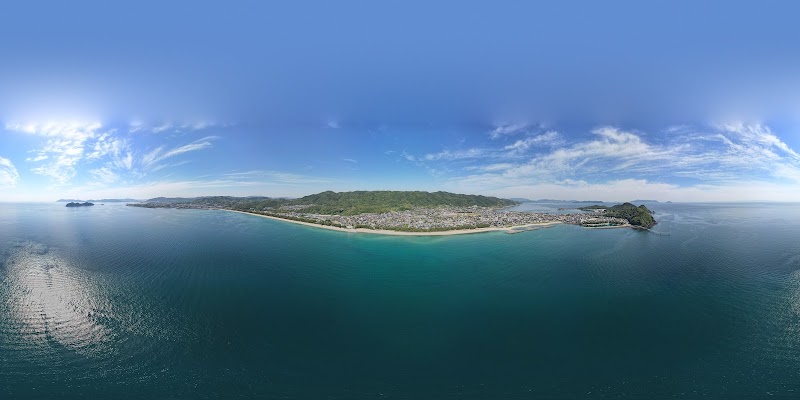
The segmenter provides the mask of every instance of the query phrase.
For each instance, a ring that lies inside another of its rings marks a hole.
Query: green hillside
[[[510,206],[518,203],[511,200],[485,196],[457,194],[447,192],[401,191],[365,191],[343,192],[326,191],[296,199],[288,200],[271,199],[263,201],[248,202],[241,207],[261,209],[278,205],[287,206],[309,206],[303,208],[301,212],[308,213],[348,215],[353,215],[365,213],[376,213],[406,210],[419,207],[428,208],[446,206],[469,207],[467,206],[498,207]]]
[[[626,203],[620,205],[616,205],[608,209],[604,215],[627,219],[631,225],[649,228],[655,225],[656,222],[652,216],[652,212],[644,205],[636,206],[634,204],[626,202]]]
[[[657,223],[652,215],[652,211],[648,209],[645,205],[636,206],[631,203],[628,202],[616,205],[609,207],[602,205],[593,205],[578,208],[585,211],[600,210],[607,210],[602,214],[605,216],[622,218],[627,220],[631,225],[649,228],[653,226]]]

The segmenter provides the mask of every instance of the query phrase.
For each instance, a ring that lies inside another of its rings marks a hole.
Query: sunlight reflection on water
[[[10,320],[3,323],[10,332],[16,331],[16,346],[24,348],[36,347],[36,353],[65,349],[73,351],[85,356],[101,356],[110,354],[113,332],[99,321],[108,314],[109,303],[94,284],[78,269],[70,265],[69,261],[44,245],[29,242],[17,246],[17,251],[8,258],[6,275],[3,281],[7,294],[6,303],[10,312]]]

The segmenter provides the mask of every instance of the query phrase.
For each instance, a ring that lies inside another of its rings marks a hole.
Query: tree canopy
[[[401,191],[366,191],[340,192],[327,191],[295,199],[272,199],[249,202],[241,206],[258,209],[293,206],[305,213],[340,215],[353,215],[367,213],[377,213],[406,210],[416,208],[428,208],[444,206],[466,207],[470,206],[491,207],[502,207],[518,204],[511,200],[485,196],[457,194],[447,192]]]
[[[613,206],[606,211],[605,215],[608,216],[627,219],[631,225],[647,228],[654,226],[656,222],[652,215],[652,212],[645,205],[635,206],[634,204],[626,202],[620,205]]]

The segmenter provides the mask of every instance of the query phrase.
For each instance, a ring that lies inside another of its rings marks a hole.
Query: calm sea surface
[[[599,398],[800,397],[800,204],[652,204],[663,236],[626,229],[591,230],[566,225],[511,235],[502,232],[448,237],[395,237],[335,232],[223,211],[143,209],[108,204],[74,209],[58,204],[0,204],[0,398],[144,398],[433,399]],[[563,205],[531,205],[537,212]]]

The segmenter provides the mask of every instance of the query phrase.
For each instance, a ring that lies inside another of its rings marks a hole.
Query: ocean
[[[441,237],[401,237],[337,232],[225,211],[146,209],[113,204],[76,208],[55,204],[0,204],[0,398],[135,398],[416,399],[671,398],[800,397],[800,204],[688,204],[648,203],[658,221],[657,234],[629,229],[589,229],[565,225],[510,235],[500,232]],[[552,212],[566,205],[529,203],[520,209]]]

